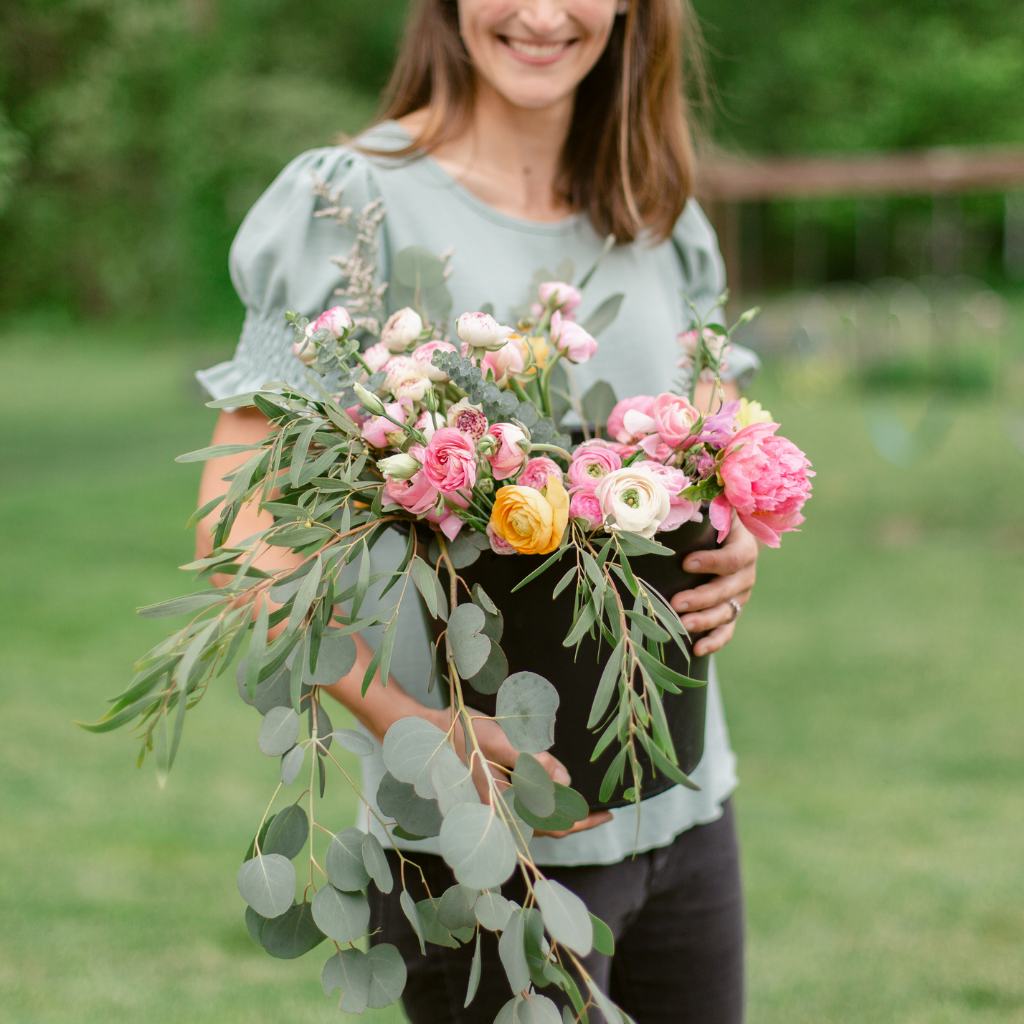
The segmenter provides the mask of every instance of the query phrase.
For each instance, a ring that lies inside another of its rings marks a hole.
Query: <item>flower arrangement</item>
[[[412,583],[441,632],[434,649],[434,676],[447,690],[452,717],[447,732],[420,718],[400,718],[383,739],[385,778],[371,812],[388,833],[412,841],[434,834],[460,885],[417,903],[403,890],[402,907],[422,942],[477,942],[466,1005],[479,983],[480,928],[514,935],[502,957],[514,993],[509,1018],[525,1000],[538,1021],[563,1019],[539,988],[552,983],[567,993],[580,1021],[595,1004],[610,1022],[624,1019],[580,963],[593,947],[610,953],[610,933],[571,892],[544,877],[528,852],[534,829],[564,830],[588,815],[588,804],[574,789],[554,783],[534,756],[552,746],[559,691],[535,671],[511,673],[501,649],[500,596],[464,583],[459,572],[487,551],[524,560],[523,586],[563,559],[569,562],[553,593],[574,587],[574,612],[563,643],[570,648],[590,636],[603,646],[590,715],[597,753],[618,745],[601,787],[603,796],[631,774],[631,799],[642,800],[641,750],[658,773],[686,786],[662,703],[683,687],[703,685],[665,665],[666,647],[686,651],[686,633],[665,597],[635,572],[631,558],[675,553],[656,538],[708,514],[722,540],[736,517],[770,547],[800,523],[812,476],[807,460],[756,402],[714,399],[706,411],[694,406],[696,381],[721,374],[732,331],[696,318],[696,328],[681,335],[680,391],[615,400],[606,384],[573,403],[563,370],[593,357],[600,328],[613,318],[621,296],[612,296],[586,324],[576,321],[583,285],[541,282],[534,305],[514,326],[501,325],[486,309],[446,320],[429,312],[444,307],[443,285],[434,285],[427,302],[398,309],[381,325],[365,312],[380,298],[354,252],[348,262],[367,293],[356,320],[339,304],[313,320],[291,313],[295,356],[307,366],[308,390],[272,381],[256,392],[210,403],[212,407],[254,406],[268,417],[273,431],[258,445],[218,445],[180,457],[185,462],[246,453],[222,494],[195,513],[193,523],[220,507],[211,555],[183,567],[203,582],[227,576],[229,582],[139,610],[147,617],[186,615],[189,621],[141,659],[134,679],[93,731],[136,725],[162,779],[174,761],[187,711],[246,647],[238,677],[240,694],[263,714],[258,740],[262,752],[280,760],[280,781],[237,876],[251,936],[274,956],[297,957],[330,938],[336,948],[322,970],[325,993],[342,989],[341,1008],[353,1012],[387,1005],[401,996],[406,970],[397,949],[384,943],[360,949],[369,913],[364,890],[371,882],[388,893],[396,883],[377,838],[352,827],[333,833],[317,823],[315,794],[323,798],[332,743],[361,754],[373,749],[364,734],[332,727],[319,690],[351,672],[357,658],[353,634],[379,624],[384,634],[363,677],[363,693],[377,674],[386,684],[397,630],[397,603]],[[497,720],[519,756],[513,769],[492,770],[481,747],[465,687],[496,695]],[[370,549],[392,527],[405,529],[406,554],[395,568],[370,576]],[[396,255],[398,277],[443,282],[444,261],[418,250]],[[241,543],[230,539],[232,524],[246,502],[258,502],[274,523]],[[309,884],[296,901],[295,859],[314,829],[327,835],[325,852],[309,842]],[[268,547],[291,549],[301,558],[298,567],[267,573],[255,561]],[[496,891],[519,864],[528,882],[527,906],[512,905]],[[397,594],[391,613],[360,614],[372,585]],[[298,800],[271,814],[275,798],[304,771],[309,784]],[[573,408],[583,437],[577,444],[563,426]],[[455,752],[456,729],[465,738],[466,759]],[[309,739],[300,738],[302,714],[308,714]]]

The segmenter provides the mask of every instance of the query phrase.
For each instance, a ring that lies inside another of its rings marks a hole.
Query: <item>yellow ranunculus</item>
[[[749,401],[745,398],[740,398],[740,409],[736,419],[741,429],[758,422],[773,422],[771,413],[763,409],[760,403],[756,401]]]
[[[551,347],[542,335],[528,337],[514,336],[523,354],[525,369],[519,376],[525,378],[535,376],[538,370],[544,370],[547,366],[551,351]]]
[[[490,519],[491,528],[520,554],[549,554],[557,548],[567,525],[569,498],[562,484],[555,476],[550,476],[544,493],[530,487],[520,486],[505,486],[498,489]]]

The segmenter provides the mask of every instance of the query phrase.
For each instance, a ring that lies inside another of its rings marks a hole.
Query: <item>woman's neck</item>
[[[568,133],[573,111],[573,98],[569,97],[555,106],[536,110],[517,107],[509,103],[482,79],[478,86],[472,124],[462,137],[439,146],[430,154],[440,166],[476,196],[498,211],[520,219],[549,223],[564,219],[573,211],[555,189],[563,145]],[[427,110],[408,115],[399,122],[415,137],[427,121]]]

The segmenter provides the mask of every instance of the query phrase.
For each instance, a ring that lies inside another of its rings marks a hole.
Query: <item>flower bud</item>
[[[502,348],[509,336],[513,333],[512,328],[498,324],[491,315],[479,312],[463,313],[456,321],[456,332],[459,338],[473,348],[480,348],[492,351]]]
[[[330,332],[330,335],[336,339],[340,338],[352,327],[352,320],[346,309],[341,306],[335,306],[323,313],[314,321],[306,326],[306,334],[308,338],[318,330],[324,329]]]
[[[397,353],[404,352],[412,343],[418,339],[424,328],[422,319],[416,311],[409,307],[405,307],[392,314],[386,322],[381,332],[381,342],[392,352]]]
[[[499,446],[499,441],[493,434],[484,434],[477,442],[477,452],[486,458],[496,452]]]
[[[384,414],[384,405],[380,398],[368,390],[361,384],[357,382],[352,385],[354,391],[363,406],[371,413],[378,416]]]
[[[377,461],[377,466],[383,475],[389,479],[402,481],[410,479],[421,467],[421,463],[411,455],[406,453],[401,453]]]

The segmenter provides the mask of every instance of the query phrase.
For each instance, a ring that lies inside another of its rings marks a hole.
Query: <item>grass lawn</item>
[[[810,454],[819,473],[806,529],[763,557],[756,597],[719,666],[743,784],[736,798],[743,838],[750,932],[750,1015],[752,1023],[1024,1021],[1024,887],[1021,876],[1024,746],[1020,612],[1024,595],[1024,458],[1000,432],[997,410],[979,401],[958,404],[952,432],[937,454],[905,470],[888,466],[868,447],[858,398],[838,393],[799,401],[766,375],[757,392]],[[189,559],[192,540],[182,527],[192,508],[199,468],[174,464],[172,456],[207,443],[215,414],[205,408],[189,374],[231,348],[220,339],[204,344],[121,334],[58,342],[39,332],[0,337],[0,528],[3,538],[0,722],[0,781],[4,795],[0,834],[0,1016],[6,1022],[304,1022],[338,1020],[338,1010],[319,990],[320,950],[294,963],[272,960],[248,938],[233,878],[277,773],[255,746],[257,714],[240,702],[226,677],[191,715],[167,789],[158,790],[151,767],[135,770],[136,743],[129,735],[93,736],[72,726],[72,719],[94,719],[129,677],[131,662],[163,633],[164,624],[134,617],[133,608],[185,591],[188,579],[173,567]],[[355,804],[335,782],[337,827],[351,821]]]

